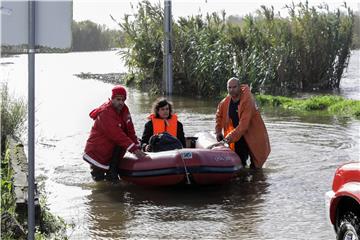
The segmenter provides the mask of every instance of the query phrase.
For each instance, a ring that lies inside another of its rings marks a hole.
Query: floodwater
[[[75,225],[68,229],[69,239],[275,239],[335,239],[335,235],[331,226],[327,224],[325,215],[324,194],[331,189],[334,172],[339,165],[351,161],[359,161],[360,149],[360,121],[350,118],[329,117],[317,114],[293,115],[289,112],[273,109],[263,109],[262,114],[269,133],[272,149],[270,156],[263,170],[257,171],[244,170],[237,180],[227,186],[147,188],[131,185],[123,182],[115,186],[107,182],[95,183],[90,177],[88,164],[80,158],[93,121],[87,116],[90,111],[105,101],[110,96],[112,85],[95,80],[82,80],[73,75],[83,72],[99,73],[126,72],[119,57],[112,51],[104,52],[53,54],[36,54],[36,146],[35,155],[37,180],[42,180],[51,212],[64,218],[67,223]],[[187,136],[191,136],[200,131],[214,131],[214,116],[217,102],[206,99],[192,99],[177,97],[172,99]],[[21,55],[9,58],[1,58],[1,81],[7,81],[11,94],[27,99],[27,55]],[[153,99],[145,93],[130,89],[127,103],[130,108],[138,136],[141,136]],[[349,66],[345,74],[340,94],[346,97],[359,99],[359,51],[354,51]],[[25,148],[27,140],[24,136]]]

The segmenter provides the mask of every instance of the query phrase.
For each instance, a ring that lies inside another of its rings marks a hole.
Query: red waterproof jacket
[[[90,112],[90,117],[95,120],[94,124],[91,130],[90,135],[87,141],[83,157],[87,162],[105,170],[109,169],[109,165],[115,146],[119,146],[123,149],[132,152],[140,148],[135,132],[134,127],[128,107],[125,104],[120,113],[117,113],[112,104],[111,99],[107,102]]]

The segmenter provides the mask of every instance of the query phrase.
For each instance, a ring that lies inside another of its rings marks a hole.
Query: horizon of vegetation
[[[76,51],[102,51],[125,47],[125,34],[120,30],[111,29],[104,24],[99,24],[90,20],[77,21],[73,20],[72,25],[72,47],[67,49],[52,48],[41,46],[36,47],[38,53],[45,52],[50,53],[48,52],[58,53]],[[351,49],[360,49],[360,12],[357,10],[354,14],[354,28]],[[13,46],[7,45],[1,45],[1,49],[2,55],[9,54],[20,54],[27,53],[27,45],[25,44]],[[244,20],[245,16],[235,15],[229,15],[226,20],[228,23],[241,25]]]
[[[276,14],[274,8],[263,6],[253,15],[249,15],[237,22],[229,22],[224,10],[221,14],[215,12],[204,15],[200,14],[188,17],[180,17],[173,25],[173,38],[177,40],[172,42],[174,94],[181,94],[191,93],[198,96],[217,96],[222,95],[222,87],[230,77],[236,76],[244,83],[249,84],[255,93],[262,93],[274,95],[291,95],[298,92],[307,91],[329,90],[339,88],[341,77],[348,63],[354,28],[354,15],[352,10],[345,5],[340,9],[330,11],[326,3],[315,8],[303,3],[286,5],[290,17],[284,18]],[[164,11],[160,4],[153,4],[146,0],[142,0],[136,7],[137,14],[125,17],[119,25],[125,34],[125,48],[119,51],[128,69],[128,74],[125,80],[126,83],[156,94],[162,91],[163,67],[163,25]]]

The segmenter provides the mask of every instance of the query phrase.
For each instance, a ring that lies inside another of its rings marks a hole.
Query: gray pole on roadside
[[[35,232],[35,218],[34,195],[35,188],[34,185],[34,157],[35,147],[34,143],[35,129],[35,92],[35,31],[35,7],[36,1],[29,1],[29,24],[28,47],[28,240],[33,240]]]
[[[165,35],[164,44],[164,66],[165,94],[169,96],[171,96],[173,91],[173,82],[172,61],[172,23],[171,4],[171,0],[164,0],[164,31]]]

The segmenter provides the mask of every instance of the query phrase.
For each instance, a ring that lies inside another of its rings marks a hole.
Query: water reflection
[[[90,231],[93,238],[153,238],[158,239],[183,238],[202,238],[207,235],[217,239],[238,236],[260,236],[256,229],[256,223],[263,220],[259,215],[265,199],[261,196],[267,193],[268,184],[266,180],[266,174],[262,171],[256,171],[245,169],[232,184],[221,186],[186,186],[151,188],[141,187],[123,183],[115,185],[104,182],[97,185],[88,196]]]

